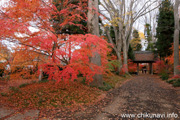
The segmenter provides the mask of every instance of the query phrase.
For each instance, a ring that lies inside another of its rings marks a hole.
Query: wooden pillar
[[[152,63],[149,63],[149,74],[153,74],[153,70]]]
[[[139,75],[139,63],[137,63],[137,75]]]
[[[153,76],[153,63],[151,63],[151,73]]]
[[[150,75],[151,73],[150,62],[149,64],[149,69],[148,70],[150,71],[148,71]]]

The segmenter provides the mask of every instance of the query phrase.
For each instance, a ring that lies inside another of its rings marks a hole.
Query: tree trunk
[[[176,0],[174,8],[175,25],[174,40],[174,75],[178,75],[179,74],[179,70],[177,68],[179,64],[179,19],[178,8],[180,3],[179,0]]]
[[[120,75],[121,70],[122,66],[122,63],[121,52],[118,52],[117,54],[118,64],[119,62],[118,69],[118,74]]]
[[[127,60],[128,58],[127,51],[127,47],[126,43],[127,43],[125,38],[124,37],[123,35],[123,66],[125,70],[125,73],[129,74],[128,73],[128,64]]]
[[[39,81],[42,81],[43,73],[43,72],[42,68],[40,68]]]
[[[100,36],[99,35],[99,18],[97,12],[98,14],[98,0],[89,0],[88,5],[89,10],[88,11],[88,32],[94,35]],[[93,81],[89,84],[92,86],[100,87],[103,86],[103,81],[102,74],[95,74],[93,77]],[[99,53],[95,52],[94,54],[93,52],[93,56],[94,57],[90,58],[90,62],[99,66],[101,66],[101,58]]]
[[[121,55],[122,47],[122,43],[121,34],[119,34],[119,36],[117,37],[119,37],[116,44],[117,48],[117,52],[116,52],[119,64],[118,67],[118,72],[119,76],[122,68],[122,59]]]

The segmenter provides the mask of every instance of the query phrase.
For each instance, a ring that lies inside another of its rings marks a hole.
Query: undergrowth
[[[171,80],[167,80],[166,82],[171,84],[175,87],[180,87],[180,79],[173,79]]]

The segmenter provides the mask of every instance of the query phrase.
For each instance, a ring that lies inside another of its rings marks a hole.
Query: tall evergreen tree
[[[128,59],[134,60],[135,56],[134,57],[134,52],[131,46],[132,45],[129,45],[128,54]]]
[[[152,42],[152,33],[150,24],[146,23],[145,26],[145,31],[144,29],[145,35],[145,39],[147,40],[148,44],[147,48],[145,49],[148,51],[153,51],[154,49],[154,44]]]
[[[159,53],[160,58],[163,58],[172,54],[172,50],[170,50],[170,46],[171,47],[173,42],[174,26],[174,17],[173,6],[170,1],[171,0],[162,0],[162,4],[159,9],[158,22],[157,20],[158,24],[156,29],[157,35],[156,33],[157,40],[156,44],[158,55]]]

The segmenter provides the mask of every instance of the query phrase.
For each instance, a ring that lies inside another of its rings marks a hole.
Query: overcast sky
[[[8,0],[0,0],[0,6],[4,5]]]

